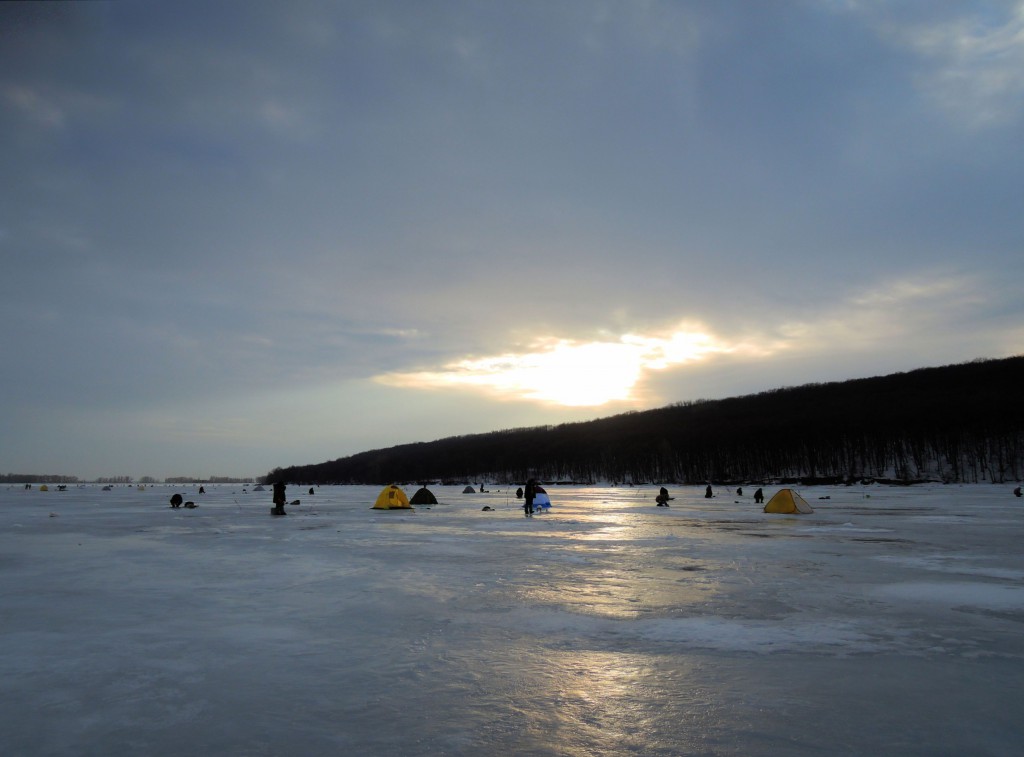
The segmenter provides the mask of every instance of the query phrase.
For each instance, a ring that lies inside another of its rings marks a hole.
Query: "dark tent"
[[[437,499],[425,486],[416,491],[410,500],[410,504],[417,505],[437,504]]]

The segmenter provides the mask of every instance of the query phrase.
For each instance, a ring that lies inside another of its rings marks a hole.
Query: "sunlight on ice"
[[[453,755],[526,754],[542,757],[601,754],[807,757],[820,754],[1016,754],[1022,735],[1019,683],[1024,652],[1021,640],[1024,511],[1007,486],[805,487],[815,513],[801,517],[766,515],[749,492],[706,500],[704,486],[673,486],[671,508],[655,507],[656,486],[553,486],[551,513],[524,519],[512,486],[494,484],[468,495],[460,484],[431,487],[440,504],[401,512],[371,511],[377,486],[320,486],[291,507],[287,520],[267,517],[270,494],[232,486],[167,486],[0,491],[10,528],[0,533],[0,595],[4,601],[3,688],[13,706],[0,715],[6,754],[54,754],[153,754]],[[200,504],[195,510],[169,509],[169,493],[183,490]]]

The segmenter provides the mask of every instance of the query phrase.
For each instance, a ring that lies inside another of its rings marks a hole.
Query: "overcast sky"
[[[189,2],[0,3],[0,310],[2,317],[0,472],[102,476],[261,475],[273,467],[317,462],[403,442],[600,417],[642,408],[1024,353],[1024,2],[715,1]]]

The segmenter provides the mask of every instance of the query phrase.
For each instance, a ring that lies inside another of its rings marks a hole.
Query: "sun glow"
[[[533,400],[574,407],[598,406],[611,402],[630,402],[636,400],[635,391],[646,371],[657,370],[699,359],[710,353],[730,351],[703,331],[680,330],[663,336],[622,335],[618,340],[580,342],[566,339],[548,338],[537,341],[530,351],[458,360],[433,371],[385,374],[377,379],[389,385],[413,388],[473,387],[494,393],[504,398]]]

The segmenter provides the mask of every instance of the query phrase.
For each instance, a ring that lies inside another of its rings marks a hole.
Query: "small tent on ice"
[[[435,496],[430,490],[425,487],[423,487],[416,491],[410,501],[410,504],[415,505],[439,504]]]
[[[809,514],[814,512],[813,508],[804,500],[800,494],[790,489],[782,489],[773,496],[771,498],[764,507],[764,512],[771,513]]]
[[[551,501],[545,489],[538,484],[535,488],[535,496],[533,504],[535,510],[548,510],[551,506]]]
[[[411,509],[411,505],[407,496],[403,490],[396,485],[389,485],[383,489],[371,509],[381,509],[385,510],[396,509]]]
[[[471,486],[468,485],[464,488],[462,493],[467,494],[476,493],[475,489]]]

